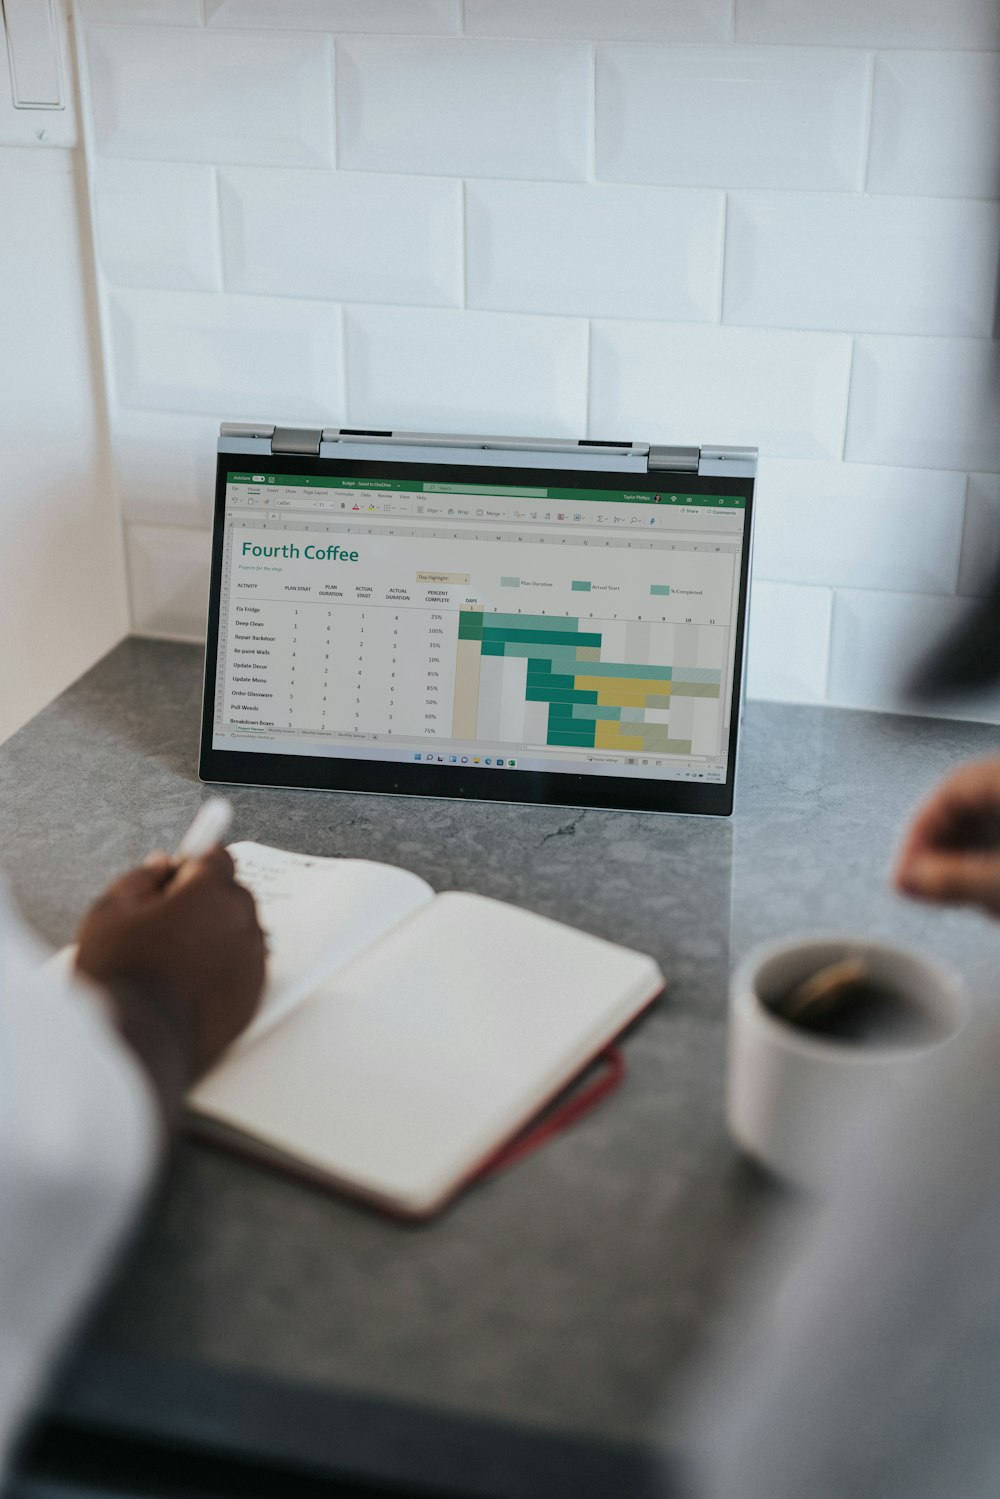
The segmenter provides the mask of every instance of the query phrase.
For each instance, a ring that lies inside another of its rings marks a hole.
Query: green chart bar
[[[459,641],[478,648],[478,657],[512,657],[526,660],[525,701],[547,706],[546,743],[550,746],[623,749],[645,753],[690,754],[690,740],[673,737],[668,721],[673,700],[684,698],[719,698],[722,674],[717,668],[601,660],[602,635],[590,621],[560,616],[494,613],[462,609],[459,620]],[[590,580],[572,580],[574,591],[591,592]],[[652,584],[649,592],[669,597],[670,585]],[[503,586],[517,586],[518,579],[503,578]]]
[[[566,636],[561,632],[544,629],[511,628],[497,629],[488,627],[483,630],[481,638],[485,644],[506,644],[507,642],[560,645],[565,644]],[[580,632],[574,636],[575,643],[580,646],[601,646],[602,636],[597,633],[585,633]]]

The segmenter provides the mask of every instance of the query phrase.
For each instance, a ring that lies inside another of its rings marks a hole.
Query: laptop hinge
[[[322,433],[320,429],[309,429],[274,426],[271,444],[271,453],[284,453],[309,456],[319,455]]]
[[[648,471],[673,471],[697,473],[700,459],[700,449],[696,447],[650,445],[648,459]]]

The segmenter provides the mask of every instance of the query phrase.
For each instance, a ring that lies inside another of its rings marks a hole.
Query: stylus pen
[[[179,864],[187,860],[201,857],[222,840],[232,820],[233,808],[229,800],[220,796],[214,796],[207,799],[200,807],[178,847],[174,856],[174,863]]]

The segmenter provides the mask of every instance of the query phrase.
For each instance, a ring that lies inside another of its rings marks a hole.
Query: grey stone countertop
[[[670,980],[668,992],[625,1041],[628,1073],[620,1092],[568,1132],[502,1176],[468,1191],[438,1220],[422,1227],[396,1225],[352,1203],[188,1139],[179,1143],[128,1259],[79,1340],[49,1404],[62,1417],[339,1474],[501,1499],[653,1492],[649,1455],[670,1423],[692,1359],[727,1335],[730,1285],[774,1220],[796,1210],[739,1159],[726,1136],[722,1113],[727,983],[732,964],[756,941],[816,928],[862,932],[910,944],[959,971],[984,1003],[995,978],[996,937],[979,917],[907,905],[888,890],[885,873],[910,808],[958,760],[998,749],[998,731],[980,724],[751,703],[746,714],[735,816],[727,820],[298,791],[234,789],[234,836],[320,854],[371,858],[412,868],[438,889],[461,888],[515,902],[655,955]],[[69,941],[79,912],[109,879],[156,847],[173,847],[206,793],[196,776],[202,652],[191,646],[129,639],[0,749],[3,863],[24,913],[54,945]]]

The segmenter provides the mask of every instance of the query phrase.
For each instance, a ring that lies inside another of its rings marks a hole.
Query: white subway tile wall
[[[461,0],[205,0],[207,24],[225,27],[243,27],[340,32],[439,34],[458,34],[461,30]]]
[[[219,422],[215,416],[177,414],[118,406],[115,417],[112,456],[117,489],[126,521],[146,522],[147,526],[172,525],[207,528],[211,525],[214,507],[216,456]]]
[[[1000,471],[1000,347],[994,339],[921,339],[873,336],[856,339],[845,452],[847,460],[888,464],[911,464],[928,468]]]
[[[958,592],[963,595],[986,596],[1000,581],[1000,475],[973,474],[968,477],[958,584]]]
[[[761,580],[753,588],[750,614],[747,695],[777,700],[808,703],[824,701],[826,691],[832,594],[829,588],[799,586]]]
[[[814,585],[948,595],[955,591],[962,548],[965,511],[965,482],[961,473],[812,461],[783,461],[766,458],[761,462],[754,564],[758,577]]]
[[[196,638],[203,632],[215,430],[223,418],[759,445],[762,452],[747,690],[764,698],[899,710],[906,669],[1000,569],[1000,351],[996,341],[1000,174],[1000,7],[988,0],[592,0],[117,0],[83,0],[76,17],[117,483],[127,524],[134,620],[140,631]],[[1000,723],[1000,692],[939,709]]]
[[[468,34],[497,37],[573,38],[587,40],[650,40],[675,43],[731,41],[733,0],[617,0],[617,4],[602,0],[465,0],[465,29]]]
[[[863,183],[871,59],[865,52],[812,48],[676,48],[610,45],[598,48],[596,83],[596,165],[598,178],[620,181],[726,187],[859,189]]]
[[[836,5],[827,0],[737,0],[737,36],[740,41],[870,47],[979,48],[1000,47],[1000,14],[993,0],[933,0],[905,0],[904,4],[879,0],[837,0]]]
[[[462,185],[454,179],[358,173],[315,173],[305,169],[225,168],[219,174],[226,289],[250,294],[290,295],[337,301],[461,306],[463,278]]]
[[[832,626],[827,700],[833,704],[882,710],[915,711],[915,704],[904,691],[911,673],[924,659],[928,642],[936,643],[957,629],[965,617],[965,603],[951,596],[935,596],[843,589],[835,594]],[[972,697],[961,694],[920,706],[918,711],[933,715],[1000,722],[1000,688],[993,687],[986,695]],[[881,643],[877,652],[869,649],[873,638]]]
[[[519,435],[575,437],[586,426],[588,330],[586,320],[476,312],[356,306],[346,312],[346,364],[351,373],[348,413],[350,426],[382,427],[384,412],[393,412],[393,425],[408,430],[494,431]]]
[[[876,60],[867,187],[873,193],[996,198],[1000,184],[997,147],[1000,140],[1000,50],[985,53],[967,52],[881,54]]]
[[[222,294],[119,290],[109,297],[110,342],[115,374],[115,394],[123,407],[210,414],[217,412],[222,391],[228,405],[240,412],[274,411],[276,420],[333,420],[343,414],[341,310],[337,306],[271,298],[246,298]]]
[[[200,25],[203,18],[202,0],[76,0],[76,8],[80,10],[86,22],[168,25]]]
[[[338,164],[344,169],[536,179],[579,179],[586,176],[591,126],[591,52],[585,45],[532,42],[344,37],[336,45]]]
[[[469,307],[604,317],[633,317],[664,321],[716,321],[721,297],[724,193],[714,191],[558,183],[472,182],[467,185],[467,298]]]
[[[131,525],[126,534],[134,630],[139,634],[182,639],[198,639],[204,635],[204,620],[207,613],[210,554],[210,533],[199,530]]]
[[[1000,205],[983,201],[896,198],[826,193],[735,193],[730,196],[727,215],[725,321],[740,324],[885,333],[989,336],[993,324],[997,286],[997,247],[1000,240]]]
[[[766,454],[785,457],[835,457],[841,455],[852,345],[848,335],[780,331],[713,324],[708,326],[620,322],[594,322],[591,351],[591,423],[595,432],[630,435],[634,430],[659,441],[682,440],[681,433],[694,442],[758,445]]]
[[[174,162],[149,162],[110,157],[100,162],[94,176],[95,230],[107,281],[118,286],[183,290],[220,290],[222,283],[219,227],[216,209],[216,172],[211,166]]]
[[[100,156],[161,160],[315,166],[333,165],[333,108],[332,43],[325,37],[142,27],[93,27],[88,36],[89,93],[94,146]]]

